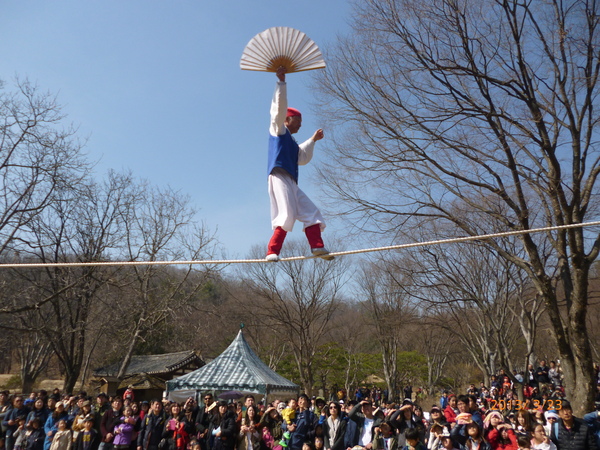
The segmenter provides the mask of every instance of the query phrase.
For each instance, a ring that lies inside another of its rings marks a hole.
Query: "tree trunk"
[[[22,376],[22,380],[21,378],[22,384],[21,383],[22,389],[23,394],[33,392],[33,386],[36,380],[34,378],[27,374],[23,375]]]
[[[137,344],[140,333],[140,321],[144,320],[143,316],[136,324],[136,327],[134,333],[131,338],[128,347],[126,354],[124,355],[116,377],[120,380],[124,378],[127,368],[130,362],[134,351],[136,343]]]

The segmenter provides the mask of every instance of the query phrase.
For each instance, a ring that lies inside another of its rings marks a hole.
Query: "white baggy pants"
[[[272,228],[282,227],[287,233],[292,231],[295,221],[297,220],[303,223],[303,230],[308,227],[315,224],[319,224],[322,232],[326,227],[323,217],[317,207],[299,187],[292,177],[284,169],[276,168],[268,177],[268,188],[270,200]]]

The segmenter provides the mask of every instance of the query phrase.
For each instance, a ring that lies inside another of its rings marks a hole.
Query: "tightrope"
[[[332,252],[328,255],[335,256],[345,256],[355,254],[395,250],[425,246],[429,246],[483,240],[518,235],[585,227],[600,226],[600,221],[545,227],[526,230],[519,230],[481,235],[410,243],[346,251]],[[0,264],[0,269],[17,268],[67,267],[96,266],[149,266],[172,265],[220,265],[264,263],[274,264],[264,259],[239,259],[235,260],[184,260],[162,261],[105,261],[83,262],[41,263],[12,263]],[[279,262],[317,259],[319,256],[297,256],[280,258]]]

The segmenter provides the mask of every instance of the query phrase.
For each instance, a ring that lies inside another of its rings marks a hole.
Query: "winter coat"
[[[588,427],[582,419],[574,418],[574,423],[572,428],[568,430],[564,425],[562,420],[557,421],[551,428],[551,439],[555,444],[558,450],[597,450],[596,439],[592,429]]]
[[[72,444],[72,432],[68,428],[64,430],[59,430],[54,434],[50,448],[50,450],[71,450]]]
[[[347,423],[347,422],[343,417],[339,417],[339,424],[335,432],[334,440],[331,440],[330,435],[330,428],[329,418],[324,418],[325,416],[320,417],[325,419],[318,421],[322,426],[324,438],[324,445],[326,449],[337,450],[344,450],[348,447],[344,447],[344,441]]]
[[[44,445],[45,437],[44,429],[40,427],[41,428],[33,429],[27,438],[26,450],[43,450]]]
[[[305,410],[301,412],[297,410],[295,419],[292,421],[296,426],[295,431],[291,433],[290,443],[288,444],[291,450],[300,450],[305,442],[314,440],[314,429],[317,419],[313,412],[309,410]],[[287,424],[284,420],[282,424],[282,429],[287,430]]]
[[[516,435],[513,429],[507,429],[507,431],[509,442],[507,443],[501,441],[501,433],[498,429],[494,428],[489,431],[487,439],[491,446],[493,450],[518,450],[519,448]]]
[[[73,446],[72,450],[94,450],[98,450],[100,444],[101,438],[100,433],[94,428],[92,428],[89,433],[86,433],[85,430],[79,432]],[[87,448],[86,447],[86,439],[88,443]]]
[[[227,411],[220,420],[216,417],[215,427],[212,432],[215,433],[218,429],[220,432],[220,436],[214,436],[213,450],[232,450],[236,447],[237,431],[236,421],[237,415],[232,411]]]
[[[157,415],[151,412],[151,413],[146,414],[142,422],[142,426],[138,436],[138,447],[142,447],[143,449],[147,449],[151,446],[156,448],[162,439],[165,426],[166,417],[162,412]]]

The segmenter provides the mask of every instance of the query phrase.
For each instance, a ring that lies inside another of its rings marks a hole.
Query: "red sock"
[[[277,227],[274,232],[270,241],[268,245],[268,250],[267,254],[275,254],[279,255],[280,252],[287,233],[283,228]]]
[[[324,244],[321,235],[321,231],[320,224],[315,224],[306,228],[305,229],[305,233],[307,237],[309,244],[311,248],[323,248]]]

